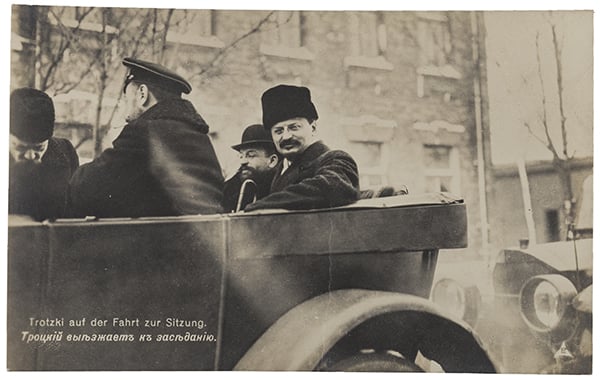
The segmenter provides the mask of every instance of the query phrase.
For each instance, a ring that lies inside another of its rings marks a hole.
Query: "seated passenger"
[[[331,150],[316,137],[318,115],[308,88],[284,85],[279,85],[268,90],[262,95],[263,125],[269,131],[277,149],[284,158],[276,167],[276,173],[271,188],[271,194],[247,206],[246,211],[274,208],[280,208],[293,210],[335,207],[352,203],[359,199],[359,177],[356,163],[350,155],[340,150]]]
[[[192,89],[189,83],[179,75],[157,64],[126,57],[122,62],[129,70],[123,89],[127,123],[113,143],[113,147],[105,151],[93,161],[80,167],[74,175],[70,184],[70,203],[72,216],[127,217],[158,216],[217,213],[222,211],[223,175],[212,144],[208,135],[208,126],[190,102],[181,98],[182,93],[190,93]]]
[[[63,217],[66,209],[66,197],[69,180],[79,164],[78,156],[71,142],[65,139],[52,137],[54,131],[55,113],[52,99],[44,92],[31,88],[21,88],[12,92],[10,98],[9,195],[9,214],[27,215],[39,221]]]
[[[240,153],[240,159],[241,163],[237,173],[225,182],[224,195],[224,210],[227,212],[236,212],[242,210],[247,204],[252,202],[257,199],[261,199],[269,194],[270,188],[275,172],[275,167],[280,160],[270,135],[261,124],[247,126],[242,135],[241,143],[231,147]],[[242,197],[240,199],[240,193],[243,189]]]

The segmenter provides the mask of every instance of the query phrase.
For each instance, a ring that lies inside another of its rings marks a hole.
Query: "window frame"
[[[429,178],[433,178],[437,179],[438,189],[437,191],[442,191],[440,182],[441,177],[451,177],[451,183],[450,188],[448,192],[459,194],[461,190],[460,173],[460,163],[459,150],[455,146],[443,144],[423,144],[423,153],[422,157],[423,161],[423,178],[425,191],[430,191],[432,190],[427,188],[427,181]],[[448,168],[438,168],[428,167],[425,162],[426,152],[427,148],[441,148],[439,147],[449,148]]]

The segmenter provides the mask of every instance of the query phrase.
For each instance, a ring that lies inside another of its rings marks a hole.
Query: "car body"
[[[498,322],[503,328],[502,356],[505,370],[512,372],[552,372],[558,370],[554,366],[557,362],[555,357],[564,344],[572,355],[577,355],[579,351],[578,346],[583,330],[588,329],[591,337],[591,314],[576,311],[571,304],[576,295],[592,285],[592,239],[541,244],[526,249],[516,248],[505,249],[500,253],[494,272],[494,280],[496,300],[495,308]],[[546,313],[550,313],[552,309],[556,309],[557,316],[549,315],[543,316],[542,308],[547,308]],[[582,364],[579,370],[574,369],[575,373],[588,373],[587,366]],[[581,353],[586,356],[591,370],[591,353]],[[540,318],[536,316],[535,307],[539,309]],[[548,296],[540,286],[551,292]],[[561,301],[553,301],[547,298],[554,298]],[[575,249],[577,253],[577,264],[575,258]],[[579,356],[578,360],[585,360]],[[551,293],[559,295],[555,297]]]
[[[499,254],[493,272],[495,296],[495,316],[501,332],[500,353],[503,369],[509,372],[591,374],[592,356],[591,344],[592,339],[591,289],[593,280],[592,199],[592,176],[585,180],[576,223],[570,226],[569,240],[503,249]]]
[[[428,301],[439,248],[464,248],[467,240],[466,206],[462,200],[441,193],[362,200],[352,205],[326,210],[297,211],[269,210],[251,213],[163,218],[63,220],[52,222],[9,222],[8,273],[8,368],[14,370],[421,370],[416,361],[438,364],[447,372],[496,372],[496,367],[470,327]]]

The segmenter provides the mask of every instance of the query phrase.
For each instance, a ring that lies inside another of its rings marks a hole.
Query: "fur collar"
[[[153,120],[169,120],[178,121],[199,126],[200,130],[204,133],[208,133],[209,127],[190,101],[183,99],[167,99],[156,104],[145,112],[131,124],[142,123]]]

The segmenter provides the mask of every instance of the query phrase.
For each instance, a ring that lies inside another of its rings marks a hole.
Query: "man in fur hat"
[[[236,174],[225,182],[224,193],[224,210],[227,212],[236,212],[240,206],[241,211],[249,203],[253,202],[255,198],[260,199],[269,194],[271,185],[275,172],[275,168],[279,161],[279,156],[270,135],[261,124],[255,124],[247,127],[242,134],[241,143],[231,147],[240,153],[240,166]],[[243,194],[240,200],[240,194],[243,190]]]
[[[123,87],[124,97],[123,106],[126,112],[127,123],[113,145],[92,162],[80,167],[74,175],[70,185],[70,208],[72,216],[125,217],[161,216],[193,214],[208,214],[222,212],[223,175],[212,144],[208,135],[208,126],[190,102],[181,98],[181,93],[191,93],[191,85],[180,76],[160,65],[131,58],[124,58],[123,63],[129,70]]]
[[[276,168],[276,174],[271,187],[271,194],[247,206],[246,211],[272,208],[295,209],[313,209],[333,207],[349,204],[359,199],[359,177],[356,163],[348,153],[338,150],[331,150],[316,136],[318,114],[312,101],[309,89],[305,87],[279,85],[265,91],[262,96],[263,125],[269,131],[277,149],[284,158]]]
[[[44,92],[31,88],[19,88],[11,93],[10,100],[9,209],[9,214],[28,215],[37,220],[52,219],[64,216],[66,203],[66,195],[68,183],[79,162],[78,157],[71,142],[65,139],[52,137],[54,131],[55,113],[52,99]]]

